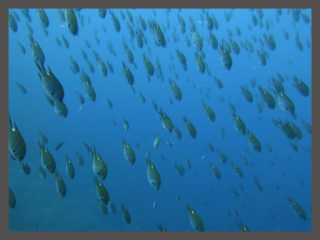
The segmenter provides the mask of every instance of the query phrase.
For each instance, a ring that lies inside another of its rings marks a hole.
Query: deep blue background
[[[311,87],[311,49],[307,47],[306,40],[311,41],[311,23],[307,24],[301,19],[294,24],[291,10],[284,9],[277,23],[275,9],[264,9],[263,28],[252,24],[252,13],[257,15],[256,10],[235,9],[229,23],[225,18],[226,9],[208,9],[209,13],[214,15],[219,23],[219,29],[212,29],[219,42],[223,39],[229,40],[227,28],[233,32],[233,39],[239,44],[249,39],[256,50],[251,55],[242,47],[239,55],[232,54],[233,66],[229,72],[221,66],[218,50],[213,50],[208,41],[209,33],[203,12],[199,9],[184,9],[179,13],[186,21],[186,34],[181,33],[177,18],[178,9],[167,10],[157,9],[129,10],[134,18],[134,29],[140,26],[138,19],[140,14],[146,22],[154,18],[164,31],[167,42],[166,48],[156,46],[148,28],[143,32],[148,42],[141,50],[134,39],[131,43],[127,27],[128,17],[124,8],[125,20],[122,19],[119,8],[112,10],[122,24],[120,33],[115,31],[109,11],[104,19],[100,18],[96,9],[82,9],[79,14],[85,16],[84,26],[81,26],[78,14],[79,36],[72,36],[60,20],[56,9],[45,9],[49,18],[48,37],[43,33],[36,10],[30,9],[34,39],[38,41],[46,57],[45,66],[49,66],[63,85],[65,96],[64,100],[69,110],[67,118],[59,118],[45,98],[33,59],[27,32],[26,21],[19,9],[14,9],[20,17],[16,34],[9,29],[9,113],[19,128],[27,144],[27,152],[25,160],[33,170],[28,177],[21,172],[18,162],[9,159],[9,186],[15,194],[17,201],[15,209],[9,209],[9,231],[157,231],[156,224],[160,223],[170,231],[191,231],[185,203],[189,202],[202,218],[207,231],[239,231],[234,222],[239,219],[253,231],[311,231],[311,135],[304,130],[301,120],[311,123],[311,95],[305,98],[294,88],[292,76],[296,75]],[[257,88],[251,88],[250,79],[254,77],[265,88],[270,90],[272,77],[278,72],[289,78],[284,83],[287,95],[295,102],[297,116],[296,120],[282,112],[278,105],[274,111],[266,108],[259,114],[256,104],[261,101]],[[117,208],[117,214],[104,215],[98,210],[91,166],[91,157],[84,148],[83,141],[96,148],[107,164],[109,172],[104,182]],[[48,137],[48,147],[56,161],[58,171],[66,182],[68,192],[64,199],[56,192],[54,175],[48,175],[44,180],[39,177],[40,153],[37,142],[39,129]],[[186,44],[186,36],[191,40],[189,16],[193,19],[204,44],[205,61],[213,75],[201,74],[196,68],[194,47]],[[262,142],[262,153],[252,152],[245,138],[236,132],[233,126],[229,103],[233,103],[248,128]],[[294,141],[300,149],[296,154],[289,145],[290,140],[272,123],[272,118],[293,121],[303,130],[303,139]],[[74,75],[69,68],[71,55],[88,75],[97,93],[97,100],[93,103],[86,98],[80,79],[80,74]],[[167,113],[184,136],[181,141],[163,129],[158,115],[152,107],[152,99]],[[147,150],[151,150],[151,159],[161,174],[162,184],[158,192],[151,188],[147,181],[145,155]],[[265,32],[272,33],[277,45],[275,52],[268,50],[269,57],[266,66],[260,65],[256,51],[262,48],[260,40]],[[142,57],[144,52],[155,66],[158,57],[164,74],[164,82],[154,75],[149,83]],[[103,78],[91,50],[97,51],[104,62],[108,61],[114,66],[114,71]],[[122,137],[134,148],[137,159],[134,166],[128,163],[123,156]],[[294,214],[287,200],[289,195],[304,208],[307,214],[307,221],[303,221]],[[123,60],[134,74],[135,95],[125,80],[122,69]],[[181,102],[174,100],[167,80],[170,76],[182,90],[183,97]],[[75,179],[69,179],[65,171],[65,153],[70,157],[77,169]],[[182,118],[185,114],[197,129],[197,138],[193,139],[187,135]],[[137,70],[126,60],[122,44],[124,38],[133,52]],[[193,167],[181,177],[177,174],[173,163],[185,165],[185,158],[189,158]],[[210,122],[204,113],[202,100],[212,107],[216,114],[216,122]],[[241,94],[241,85],[247,85],[254,95],[254,103],[248,103]],[[176,47],[182,51],[187,59],[188,70],[184,72],[175,52]],[[121,203],[126,206],[132,217],[132,225],[126,225],[121,215]],[[208,163],[214,161],[223,176],[220,181],[213,176]],[[91,74],[81,54],[81,48],[87,53],[89,60],[95,67],[95,73]],[[230,165],[233,161],[244,171],[244,179],[238,179]],[[71,48],[59,47],[54,37],[61,39],[62,33],[68,40]],[[79,111],[80,104],[75,91],[82,92],[86,101],[83,111]],[[158,149],[153,149],[154,134],[160,134],[163,141]],[[304,52],[298,49],[294,41],[297,31],[304,46]],[[261,193],[255,186],[252,176],[257,176],[265,189]],[[28,95],[23,95],[16,86],[15,81],[22,83],[28,90]],[[230,159],[223,165],[217,154],[218,148]],[[77,150],[84,158],[86,163],[81,168],[76,159]],[[221,91],[214,82],[214,75],[225,84]],[[115,57],[108,51],[107,42],[111,42],[116,53]],[[130,129],[125,131],[122,123],[125,118],[130,122]],[[17,44],[19,40],[26,49],[26,55],[22,54]],[[54,150],[55,146],[65,138],[65,143],[59,151]],[[246,166],[241,159],[242,153],[253,166]],[[274,23],[268,32],[264,25],[267,20]],[[247,199],[239,189],[238,182],[244,185]],[[208,150],[207,141],[217,149],[213,153]],[[238,190],[240,197],[233,196],[230,187]],[[285,41],[283,29],[290,33],[290,39]],[[179,39],[175,44],[172,35],[174,30]],[[101,43],[95,41],[94,34],[96,29]],[[107,98],[113,102],[113,110],[108,107]],[[267,209],[272,210],[277,220],[272,219]],[[146,97],[146,103],[142,104],[139,93]],[[173,141],[175,146],[169,147],[164,141]],[[267,151],[265,144],[272,146],[273,153]],[[238,25],[242,33],[239,37],[235,30]],[[221,138],[221,129],[225,129],[225,137]],[[183,199],[176,203],[177,193]],[[91,44],[91,49],[87,48],[85,39]],[[304,11],[311,18],[311,9]],[[160,159],[161,153],[165,158],[165,162]],[[208,99],[201,91],[206,94],[210,90]],[[113,126],[111,119],[115,120],[117,124]],[[179,75],[179,79],[175,79],[175,72]],[[173,104],[169,104],[169,98],[173,99]],[[281,187],[276,191],[276,183]],[[240,216],[235,216],[235,208]],[[105,34],[102,25],[108,30]],[[158,204],[153,208],[154,200]]]

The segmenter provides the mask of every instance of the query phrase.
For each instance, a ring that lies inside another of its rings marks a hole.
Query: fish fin
[[[96,154],[97,156],[96,151],[94,144],[93,146],[90,150],[93,155],[96,156]]]
[[[191,207],[189,203],[190,202],[186,202],[185,204],[188,211],[192,210],[191,209]]]

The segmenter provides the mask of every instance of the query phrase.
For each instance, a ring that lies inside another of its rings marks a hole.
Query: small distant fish
[[[27,89],[20,83],[16,81],[16,83],[15,81],[16,85],[22,94],[27,94]]]
[[[8,19],[10,29],[14,32],[17,32],[18,28],[18,27],[17,23],[15,19],[11,13],[9,13],[9,21]]]
[[[167,229],[162,226],[161,224],[157,224],[157,228],[158,228],[160,232],[167,232]]]
[[[13,209],[14,207],[15,209],[16,203],[16,198],[14,194],[9,187],[9,195],[8,193],[9,199],[9,207]]]
[[[65,183],[61,176],[60,176],[58,172],[55,172],[56,180],[56,189],[58,193],[59,193],[61,197],[65,197],[67,191]]]
[[[19,42],[18,41],[18,45],[22,54],[25,54],[26,52],[26,50],[24,46]]]
[[[60,149],[62,147],[65,142],[65,140],[64,140],[58,144],[55,148],[56,151]]]
[[[31,169],[29,165],[25,163],[21,163],[20,165],[21,169],[22,170],[24,174],[29,175],[31,171]]]
[[[131,222],[131,217],[127,209],[124,205],[121,205],[122,210],[122,214],[124,219],[127,224],[130,224]]]
[[[81,156],[79,152],[77,152],[76,155],[77,158],[80,166],[83,166],[84,164],[84,160],[82,156]]]

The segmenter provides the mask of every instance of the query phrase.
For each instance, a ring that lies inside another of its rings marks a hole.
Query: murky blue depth
[[[75,24],[66,18],[65,9],[24,10],[9,9],[9,114],[24,140],[26,147],[25,156],[20,160],[9,155],[9,187],[16,200],[8,211],[9,231],[157,231],[161,228],[170,231],[194,231],[200,217],[206,231],[311,231],[311,9],[142,9],[109,9],[105,12],[97,9],[73,9],[79,30],[74,35],[70,29]],[[50,71],[63,87],[63,100],[56,100],[56,87],[45,91],[44,82]],[[108,168],[105,180],[94,175],[93,165],[94,150]],[[45,168],[41,159],[39,143],[51,153],[56,165],[52,173]],[[94,178],[106,188],[109,195],[108,205],[100,202]],[[41,61],[32,52],[31,41],[42,49],[45,58],[41,75]],[[67,190],[64,197],[57,191],[56,178],[59,174]],[[66,157],[70,160],[74,168],[74,179],[68,175]],[[152,163],[151,178],[147,173],[147,158]],[[160,174],[161,184],[155,182],[154,168]],[[188,204],[199,218],[194,219],[187,208]],[[122,207],[126,209],[132,221],[127,222]],[[124,155],[125,142],[130,146],[129,154]],[[79,71],[71,67],[72,58],[79,67]],[[95,93],[95,99],[87,91],[91,85]],[[90,86],[84,84],[84,75],[89,77]],[[39,131],[47,137],[47,143],[40,137]],[[22,169],[27,165],[31,170],[30,174]],[[110,207],[110,200],[115,205],[115,212]],[[133,151],[136,161],[129,160]],[[272,99],[263,98],[266,91]],[[81,166],[80,155],[84,160]],[[41,175],[40,166],[45,175]]]

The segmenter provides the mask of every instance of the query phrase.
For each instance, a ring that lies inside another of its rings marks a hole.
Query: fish
[[[45,61],[45,56],[40,46],[37,41],[35,41],[31,34],[27,35],[29,36],[30,44],[33,57],[34,61],[39,64],[43,65]]]
[[[18,27],[17,23],[15,19],[11,13],[9,13],[8,21],[10,29],[14,32],[17,32],[18,28]]]
[[[75,169],[71,161],[67,155],[65,155],[66,163],[66,169],[68,176],[72,179],[74,178],[75,174]]]
[[[211,32],[210,31],[209,38],[209,43],[211,43],[212,48],[215,50],[217,50],[218,46],[218,41],[215,35]]]
[[[92,150],[91,148],[92,162],[92,170],[95,175],[96,176],[103,180],[105,179],[108,173],[108,170],[107,166],[101,156],[96,153],[96,150],[94,146]]]
[[[78,63],[77,64],[76,60],[74,60],[72,56],[70,56],[70,60],[71,64],[70,67],[72,72],[75,74],[79,73],[80,69]]]
[[[206,65],[202,57],[197,53],[195,53],[196,62],[197,68],[200,73],[204,73],[206,69]]]
[[[65,142],[65,140],[61,141],[60,144],[59,142],[55,148],[56,151],[60,149],[63,145]]]
[[[143,33],[141,29],[139,28],[137,28],[137,30],[135,32],[136,39],[138,47],[141,48],[142,48],[144,44],[143,43]]]
[[[192,43],[194,47],[197,51],[201,51],[203,47],[203,41],[198,32],[196,31],[192,31],[191,34]]]
[[[31,169],[29,165],[25,163],[21,163],[20,165],[21,169],[24,174],[29,175],[31,173]]]
[[[276,44],[274,38],[272,34],[267,34],[265,33],[263,34],[264,40],[268,48],[273,51],[276,49]]]
[[[296,138],[301,139],[302,137],[302,133],[299,127],[292,122],[291,122],[287,120],[286,121],[278,120],[273,119],[273,121],[274,125],[278,127],[289,139],[294,139]]]
[[[298,76],[295,76],[293,77],[294,81],[294,86],[302,96],[308,97],[310,92],[309,88],[307,84],[301,80],[296,77]]]
[[[49,19],[45,11],[41,8],[37,9],[37,14],[40,20],[42,26],[47,28],[49,25]]]
[[[248,130],[246,132],[246,139],[249,145],[253,150],[257,152],[261,152],[262,146],[258,138]]]
[[[245,225],[240,222],[241,221],[236,221],[236,224],[241,232],[250,232],[249,228]]]
[[[167,229],[162,226],[161,224],[157,224],[157,227],[160,232],[167,232]]]
[[[20,9],[20,10],[22,14],[27,20],[29,22],[33,21],[32,20],[29,12],[29,9]]]
[[[216,116],[214,110],[209,106],[203,102],[202,104],[206,115],[210,121],[214,122],[216,120]]]
[[[17,43],[19,47],[22,54],[25,54],[26,52],[26,50],[24,46],[19,42]]]
[[[114,11],[109,10],[110,13],[112,18],[112,22],[116,31],[116,32],[120,32],[121,28],[121,27],[120,23],[118,19],[113,12]]]
[[[123,139],[123,152],[125,157],[127,161],[133,165],[134,165],[134,164],[136,160],[135,152],[133,151],[132,147],[128,144],[124,138]]]
[[[261,95],[261,97],[264,103],[271,109],[275,109],[276,103],[276,102],[273,96],[266,90],[261,87],[261,84],[260,86],[259,84],[258,89]]]
[[[64,102],[59,100],[54,99],[53,101],[54,105],[54,108],[55,112],[58,116],[66,118],[68,114],[68,109]],[[55,148],[59,148],[55,150],[57,150],[62,146],[62,145]]]
[[[161,108],[159,110],[156,108],[157,106],[158,105],[154,104],[153,103],[154,107],[160,116],[160,118],[163,129],[170,133],[172,132],[174,126],[169,116],[164,112],[163,112]]]
[[[150,157],[147,156],[146,158],[147,166],[147,175],[148,181],[151,187],[157,190],[160,188],[161,184],[161,178],[159,173],[154,164],[151,163]]]
[[[139,94],[141,99],[141,100],[143,104],[146,102],[145,96],[141,93]]]
[[[86,80],[82,80],[82,85],[86,93],[87,98],[92,102],[95,102],[96,98],[96,92],[92,85],[91,84],[91,79],[90,82]]]
[[[279,92],[274,91],[276,95],[276,100],[281,110],[285,113],[292,116],[295,120],[297,116],[295,113],[295,106],[293,102],[286,94]]]
[[[128,129],[129,131],[129,124],[128,120],[124,119],[123,122],[124,129],[127,131]]]
[[[60,21],[63,23],[65,23],[65,15],[63,10],[61,9],[57,9],[57,12],[59,16]]]
[[[248,102],[252,103],[254,98],[253,97],[252,93],[246,88],[242,86],[241,87],[241,92],[242,94]]]
[[[176,100],[181,101],[182,99],[182,93],[180,89],[175,82],[173,82],[169,77],[168,81],[170,85],[170,89],[173,96]]]
[[[234,113],[232,114],[233,118],[233,123],[234,127],[238,133],[242,134],[243,135],[247,134],[246,133],[246,126],[242,119]]]
[[[54,173],[56,169],[56,163],[53,157],[49,151],[44,145],[44,143],[42,143],[38,142],[39,147],[40,149],[41,161],[44,168],[50,173]]]
[[[104,204],[108,204],[110,198],[109,193],[103,184],[99,181],[97,177],[95,176],[93,179],[95,183],[96,189],[96,193],[98,200],[101,200]]]
[[[66,185],[63,179],[62,178],[58,173],[59,172],[55,172],[56,180],[56,188],[57,192],[61,195],[60,196],[64,198],[66,194],[67,190]]]
[[[219,157],[223,164],[224,163],[225,164],[228,160],[227,156],[220,150],[217,150],[217,153]]]
[[[231,164],[235,172],[239,178],[243,178],[244,174],[243,176],[243,171],[241,170],[239,166],[238,166],[234,163]]]
[[[159,135],[158,134],[155,138],[154,142],[153,146],[154,144],[154,149],[157,149],[159,146],[161,141],[159,140],[161,140]]]
[[[218,168],[212,163],[210,163],[210,169],[211,169],[214,176],[219,180],[221,179],[221,174]]]
[[[16,85],[22,94],[27,94],[27,89],[20,83],[16,81],[15,80]]]
[[[125,206],[123,205],[121,205],[122,213],[122,215],[126,223],[129,224],[131,223],[131,216],[129,212]]]
[[[25,141],[15,122],[11,121],[11,118],[9,114],[9,129],[8,144],[9,152],[14,158],[20,160],[18,161],[22,161],[24,158],[26,154],[27,149]]]
[[[16,205],[16,199],[15,195],[9,187],[8,194],[9,204],[9,208],[14,209]]]
[[[222,64],[222,65],[226,70],[230,70],[232,66],[232,59],[229,53],[221,43],[220,48],[220,60]]]
[[[174,166],[177,172],[180,176],[184,176],[185,170],[185,169],[182,165],[174,164]]]
[[[106,66],[100,58],[99,61],[99,68],[101,73],[105,78],[107,76],[108,72],[108,71]]]
[[[178,139],[181,140],[182,138],[182,134],[179,128],[178,128],[174,126],[173,129],[173,131]]]
[[[307,220],[307,216],[305,211],[301,206],[301,205],[296,202],[296,201],[289,197],[287,199],[292,209],[296,215],[297,216],[300,218],[305,221]]]
[[[201,232],[205,231],[205,227],[203,222],[201,218],[197,213],[195,210],[193,210],[189,204],[188,202],[186,205],[188,213],[189,221],[190,224],[193,230],[197,232]]]
[[[131,85],[135,84],[134,83],[134,77],[131,71],[124,62],[122,62],[123,72],[124,75],[128,84]]]
[[[178,58],[180,62],[183,67],[183,68],[186,72],[187,68],[187,60],[184,54],[178,49],[176,49],[176,51]]]
[[[194,139],[196,138],[197,132],[193,124],[184,116],[182,118],[184,122],[185,128],[187,132],[189,135],[190,136]]]
[[[154,42],[156,46],[160,46],[165,48],[167,44],[165,37],[160,27],[156,22],[155,20],[151,20],[153,21],[149,21],[149,28]]]
[[[82,156],[81,156],[79,152],[78,153],[77,151],[76,156],[78,160],[79,165],[82,166],[84,165],[84,160]]]
[[[215,76],[214,78],[215,82],[220,89],[224,88],[223,87],[223,84],[221,80]]]
[[[100,18],[104,19],[106,15],[106,9],[98,9],[98,13],[99,17],[102,17]]]
[[[68,27],[69,31],[73,36],[78,35],[78,23],[77,18],[75,14],[73,9],[65,9],[65,17],[66,23]]]
[[[53,73],[50,68],[51,67],[48,67],[49,71],[47,72],[43,65],[36,62],[36,66],[37,66],[39,71],[39,75],[45,94],[51,101],[58,100],[56,101],[62,102],[64,97],[64,90],[62,85],[60,82]],[[60,106],[58,102],[57,107],[58,110]]]

